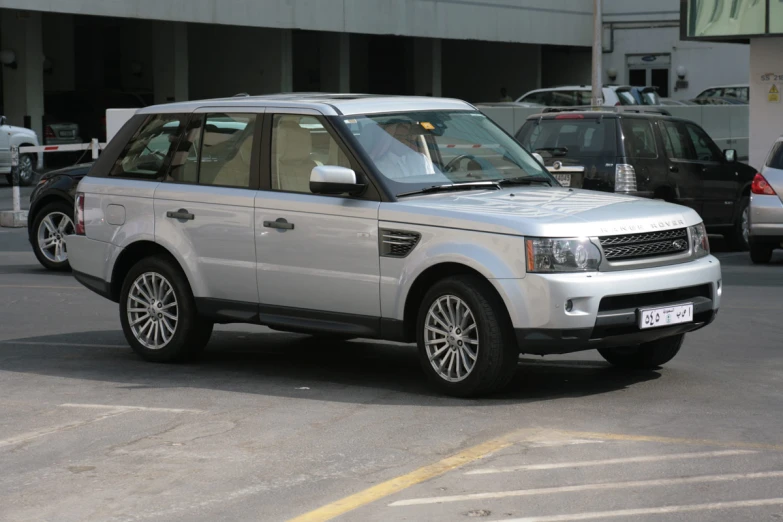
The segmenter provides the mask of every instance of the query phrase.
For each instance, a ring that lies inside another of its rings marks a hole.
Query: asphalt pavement
[[[783,351],[782,334],[783,252],[767,267],[752,266],[746,253],[719,253],[724,273],[723,307],[714,325],[687,336],[682,352],[661,371],[616,371],[591,352],[548,358],[521,357],[517,375],[505,393],[475,401],[439,396],[427,386],[413,346],[367,341],[325,343],[303,335],[284,334],[253,326],[218,326],[202,360],[186,365],[151,364],[138,359],[123,340],[116,306],[80,286],[69,274],[45,272],[32,255],[23,230],[0,230],[0,521],[189,521],[366,520],[450,521],[470,519],[552,522],[566,520],[775,520],[783,518]]]

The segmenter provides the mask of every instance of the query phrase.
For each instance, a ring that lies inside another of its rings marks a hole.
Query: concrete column
[[[182,22],[154,22],[152,28],[153,50],[153,91],[155,103],[165,103],[177,101],[184,101],[189,99],[188,83],[189,71],[187,25]]]
[[[43,46],[41,13],[24,11],[3,10],[0,25],[0,50],[12,50],[16,56],[16,69],[3,67],[3,94],[5,114],[10,124],[21,126],[25,125],[25,116],[29,117],[30,126],[42,139],[43,95],[44,91],[43,70]]]
[[[320,67],[321,90],[325,92],[336,92],[345,93],[350,92],[351,61],[350,33],[339,33],[323,32],[321,36],[321,63]]]
[[[291,92],[293,89],[293,61],[292,34],[291,30],[285,29],[280,31],[280,53],[279,57],[280,61],[280,92]]]
[[[762,76],[780,69],[780,58],[783,54],[783,37],[751,38],[750,51],[750,99],[749,103],[750,121],[749,147],[750,157],[750,165],[760,171],[771,146],[777,138],[783,134],[783,96],[774,94],[774,91],[783,92],[783,82],[776,82]]]
[[[43,51],[51,66],[50,70],[44,70],[44,83],[46,91],[70,91],[75,90],[75,75],[76,71],[75,62],[74,19],[73,15],[63,14],[43,13],[42,18]]]
[[[414,41],[414,57],[413,61],[414,67],[414,94],[419,95],[424,95],[429,94],[437,97],[442,95],[442,56],[441,39],[416,38]]]

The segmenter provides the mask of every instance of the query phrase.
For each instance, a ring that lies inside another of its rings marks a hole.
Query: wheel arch
[[[28,234],[32,239],[32,235],[34,232],[34,224],[41,210],[51,203],[62,202],[73,207],[73,200],[59,193],[54,192],[50,192],[36,199],[31,205],[28,216]]]
[[[157,256],[165,258],[171,261],[183,274],[189,286],[190,280],[186,271],[174,255],[167,249],[163,246],[155,242],[147,240],[140,240],[129,245],[122,249],[113,265],[110,282],[110,299],[118,303],[126,275],[137,262],[148,257]]]
[[[508,304],[491,280],[474,268],[458,262],[448,261],[435,264],[422,271],[414,280],[408,292],[405,297],[403,319],[403,335],[406,342],[415,342],[418,311],[423,298],[429,289],[440,280],[461,275],[471,275],[484,282],[488,291],[492,292],[497,299],[503,304],[503,312],[510,322]]]

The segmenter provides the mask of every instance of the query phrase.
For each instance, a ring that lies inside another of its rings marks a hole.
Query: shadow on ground
[[[119,388],[196,388],[337,402],[366,402],[367,396],[362,391],[386,391],[373,402],[391,404],[425,404],[441,406],[476,404],[476,400],[462,400],[442,396],[430,388],[420,367],[415,346],[359,340],[347,342],[324,341],[302,335],[274,333],[216,332],[200,361],[182,365],[146,363],[140,359],[128,348],[120,331],[103,331],[66,334],[3,341],[0,345],[0,368],[5,371],[113,383]],[[617,391],[660,376],[654,371],[629,372],[616,370],[599,361],[545,360],[524,357],[520,361],[520,368],[508,389],[501,393],[481,400],[481,404],[492,405],[587,396]],[[303,386],[309,388],[307,395],[302,393]]]

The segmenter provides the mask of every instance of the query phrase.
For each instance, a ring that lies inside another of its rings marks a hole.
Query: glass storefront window
[[[687,0],[687,36],[692,37],[712,37],[757,35],[766,33],[767,1],[771,1],[770,21],[775,20],[775,25],[783,25],[783,4],[780,0]]]

